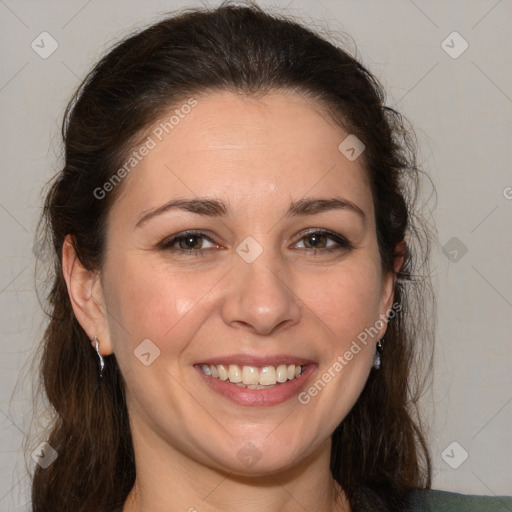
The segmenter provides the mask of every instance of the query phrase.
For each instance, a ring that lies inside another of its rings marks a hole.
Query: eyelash
[[[189,230],[175,235],[168,239],[166,239],[159,244],[159,250],[180,253],[184,255],[197,256],[205,256],[205,252],[210,249],[200,249],[196,250],[192,249],[185,249],[173,248],[172,246],[180,241],[192,236],[200,238],[204,238],[214,244],[216,243],[203,232],[199,231]],[[327,238],[334,241],[339,245],[321,249],[311,248],[305,248],[306,251],[310,252],[313,256],[319,253],[329,253],[340,250],[352,248],[350,242],[343,236],[328,230],[322,229],[316,229],[304,233],[299,242],[308,237],[314,235],[327,235]]]

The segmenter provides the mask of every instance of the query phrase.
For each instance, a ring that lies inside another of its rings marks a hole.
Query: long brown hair
[[[331,472],[352,501],[362,486],[378,490],[392,502],[400,499],[408,488],[430,486],[430,460],[417,408],[422,382],[412,370],[419,361],[427,374],[431,364],[431,296],[428,275],[428,234],[416,212],[417,189],[420,173],[416,165],[414,137],[399,112],[384,105],[384,90],[372,74],[350,54],[292,19],[269,13],[252,4],[239,6],[227,2],[215,9],[185,9],[118,43],[90,72],[67,107],[62,129],[65,150],[63,167],[49,185],[38,233],[48,239],[51,255],[48,325],[42,341],[41,380],[52,414],[46,440],[58,453],[58,460],[45,469],[36,466],[32,484],[33,512],[110,512],[120,510],[135,480],[134,456],[124,392],[125,384],[114,354],[106,357],[102,381],[98,381],[98,361],[85,332],[75,318],[62,272],[62,248],[65,237],[70,233],[80,262],[91,271],[101,270],[104,256],[106,219],[123,183],[100,200],[94,193],[121,167],[127,154],[166,110],[189,96],[211,90],[228,90],[259,96],[274,90],[292,90],[308,95],[326,106],[335,123],[365,143],[364,162],[371,185],[375,209],[377,236],[383,272],[391,272],[400,242],[405,241],[404,263],[397,277],[395,296],[401,310],[389,321],[380,371],[372,371],[358,402],[332,435]]]

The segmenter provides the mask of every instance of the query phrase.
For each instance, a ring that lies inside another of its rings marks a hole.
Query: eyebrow
[[[177,210],[189,212],[199,215],[213,217],[222,216],[227,215],[230,211],[229,206],[222,201],[214,199],[202,198],[194,199],[178,199],[172,200],[161,206],[144,214],[136,223],[135,228],[140,227],[151,219],[162,214],[172,210]],[[353,202],[339,197],[332,198],[303,198],[297,201],[292,201],[284,217],[290,217],[306,215],[312,215],[331,210],[346,210],[354,213],[361,217],[364,223],[366,216],[363,210]]]

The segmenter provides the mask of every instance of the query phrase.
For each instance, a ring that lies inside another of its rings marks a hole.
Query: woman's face
[[[114,352],[124,376],[135,446],[163,456],[173,453],[202,464],[240,474],[264,473],[295,466],[316,452],[329,450],[330,435],[351,409],[364,387],[373,362],[375,346],[385,330],[383,319],[392,302],[393,277],[382,274],[376,237],[372,197],[361,159],[337,147],[349,135],[333,124],[316,103],[294,93],[275,93],[256,99],[225,92],[210,92],[188,103],[192,108],[181,108],[171,123],[154,125],[144,141],[149,151],[136,149],[140,158],[122,184],[122,191],[109,214],[105,264],[100,277],[108,327],[99,337],[104,353]],[[164,123],[175,113],[174,109],[162,117]]]

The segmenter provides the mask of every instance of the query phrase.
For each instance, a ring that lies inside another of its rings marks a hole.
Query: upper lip
[[[253,366],[257,367],[270,366],[277,366],[281,364],[292,365],[290,364],[301,365],[306,365],[315,363],[312,360],[292,355],[287,354],[263,356],[252,356],[245,354],[231,354],[233,355],[220,356],[201,360],[198,364],[216,365],[225,364],[236,364],[240,366]]]

